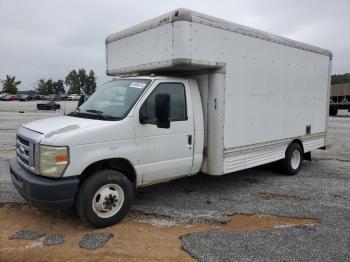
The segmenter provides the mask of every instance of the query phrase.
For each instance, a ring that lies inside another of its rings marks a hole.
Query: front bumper
[[[12,181],[17,191],[28,201],[34,205],[44,209],[67,209],[73,206],[75,196],[78,190],[79,184],[79,179],[75,178],[69,179],[52,179],[36,175],[21,167],[16,158],[10,161],[10,172]]]

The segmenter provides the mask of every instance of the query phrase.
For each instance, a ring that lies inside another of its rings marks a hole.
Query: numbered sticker
[[[131,87],[136,88],[140,88],[140,89],[145,87],[147,85],[144,83],[137,82],[133,82],[128,86]]]

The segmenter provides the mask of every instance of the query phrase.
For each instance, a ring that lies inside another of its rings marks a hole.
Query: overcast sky
[[[63,79],[70,70],[80,68],[93,69],[98,77],[98,85],[110,79],[105,75],[105,57],[104,40],[107,35],[181,7],[192,9],[207,14],[311,44],[331,50],[334,54],[333,67],[333,73],[343,73],[350,72],[350,0],[242,0],[175,0],[171,1],[159,0],[127,0],[123,1],[101,0],[90,1],[86,0],[0,0],[0,79],[4,79],[6,74],[15,75],[21,81],[20,90],[32,89],[35,82],[41,78]]]

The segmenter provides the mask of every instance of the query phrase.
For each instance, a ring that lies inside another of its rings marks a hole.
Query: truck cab
[[[97,89],[93,96],[73,112],[68,115],[35,121],[21,126],[17,132],[17,157],[11,161],[12,180],[16,188],[24,197],[40,207],[65,209],[71,207],[75,201],[82,202],[77,205],[85,208],[86,199],[94,203],[92,210],[96,217],[85,214],[86,210],[80,210],[80,215],[93,224],[104,227],[109,219],[102,220],[120,208],[127,206],[131,198],[128,194],[133,194],[133,188],[198,173],[202,163],[204,134],[202,105],[196,81],[192,79],[172,77],[142,76],[115,78]],[[91,188],[97,185],[88,181],[93,173],[100,172],[110,170],[104,175],[98,175],[98,180],[103,180],[100,192],[95,188],[91,194]],[[122,180],[122,185],[117,188],[103,186],[115,180]],[[121,218],[125,215],[122,209],[117,218]]]

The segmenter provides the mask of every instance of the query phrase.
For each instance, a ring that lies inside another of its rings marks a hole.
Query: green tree
[[[93,70],[90,70],[89,75],[87,76],[85,84],[83,88],[84,93],[90,95],[95,92],[96,88],[96,78],[95,74]]]
[[[69,73],[65,79],[65,84],[70,87],[69,88],[68,93],[71,94],[79,94],[84,93],[90,95],[95,91],[96,87],[96,78],[94,73],[91,69],[88,75],[85,69],[82,68],[77,71],[73,70]]]
[[[52,79],[48,79],[47,82],[45,79],[41,79],[36,82],[36,90],[39,94],[43,95],[54,94],[61,94],[65,93],[64,84],[63,80],[53,81]]]
[[[47,94],[53,94],[54,92],[54,84],[52,79],[48,79],[46,82],[46,86]]]
[[[17,86],[22,82],[20,81],[16,81],[16,77],[14,76],[6,75],[6,79],[2,81],[2,92],[12,94],[17,94],[18,92],[18,90]]]
[[[46,83],[45,79],[41,79],[39,80],[34,84],[35,86],[35,90],[41,95],[47,95],[48,93],[46,87]]]
[[[64,84],[63,80],[59,80],[55,82],[53,82],[53,93],[56,94],[63,94],[65,93]]]
[[[78,74],[76,71],[77,70],[73,70],[66,76],[65,80],[65,84],[68,86],[69,86],[68,94],[79,94],[81,93],[80,88],[80,82]]]

